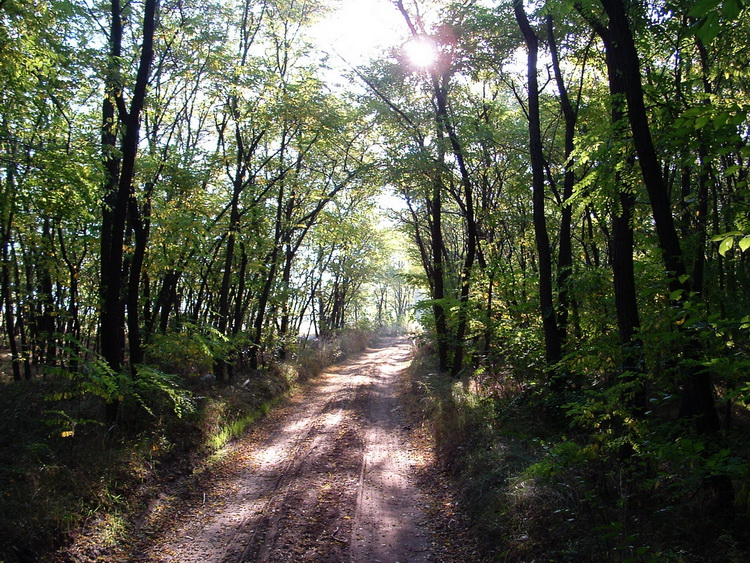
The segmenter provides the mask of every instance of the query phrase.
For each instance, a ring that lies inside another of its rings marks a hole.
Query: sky
[[[322,50],[331,54],[331,64],[339,64],[334,59],[342,57],[351,65],[356,66],[364,63],[384,49],[394,45],[400,45],[404,43],[407,33],[406,27],[400,14],[390,0],[338,0],[336,11],[314,26],[312,33]]]

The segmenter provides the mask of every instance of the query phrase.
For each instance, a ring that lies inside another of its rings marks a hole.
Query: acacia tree
[[[383,165],[385,182],[394,186],[407,205],[408,217],[402,217],[402,221],[410,226],[411,235],[419,252],[419,260],[425,272],[426,284],[429,290],[439,366],[443,372],[449,369],[449,347],[451,339],[449,334],[448,303],[450,266],[443,236],[445,180],[444,147],[439,144],[430,147],[429,140],[435,128],[434,120],[429,119],[432,113],[422,110],[422,87],[413,74],[405,71],[406,67],[397,60],[396,64],[381,62],[367,71],[357,71],[357,75],[368,87],[373,96],[366,100],[369,109],[379,115],[377,131],[387,156]]]
[[[57,237],[75,223],[85,231],[92,227],[91,217],[86,208],[90,201],[96,171],[91,169],[92,150],[82,116],[86,116],[86,101],[91,91],[79,86],[91,61],[83,43],[84,17],[76,7],[65,1],[49,6],[47,2],[4,2],[0,7],[3,24],[0,34],[0,79],[2,83],[0,133],[1,160],[0,165],[0,219],[2,266],[2,296],[3,322],[12,360],[13,378],[31,377],[34,367],[65,360],[57,351],[61,338],[71,336],[66,320],[78,315],[77,280],[67,277],[59,265],[59,253],[64,247],[71,253],[81,250],[81,242]],[[76,290],[69,299],[67,289],[70,285]],[[74,268],[83,267],[80,259]]]
[[[647,191],[664,265],[670,277],[669,286],[671,295],[682,301],[687,299],[691,289],[683,253],[671,208],[671,202],[651,133],[641,78],[641,65],[628,15],[624,5],[620,0],[602,0],[601,4],[608,19],[608,23],[595,25],[606,48],[611,79],[615,81],[612,90],[623,93],[626,101],[628,119],[643,181]],[[695,417],[700,433],[716,433],[719,428],[719,420],[714,405],[713,391],[710,375],[704,371],[690,375],[684,386],[682,412],[684,416]]]
[[[613,275],[614,300],[622,355],[621,368],[624,374],[630,374],[629,380],[642,373],[645,367],[642,360],[642,342],[638,334],[641,326],[637,297],[634,262],[634,234],[633,223],[635,219],[636,195],[636,188],[627,172],[622,172],[622,163],[617,163],[614,168],[614,178],[617,194],[612,213],[612,228],[609,250]],[[608,145],[614,147],[617,153],[625,155],[623,159],[629,171],[636,165],[632,150],[629,150],[629,137],[627,133],[626,112],[623,106],[625,95],[622,75],[615,66],[607,50],[605,54],[609,92],[609,100],[613,141]],[[602,27],[598,21],[590,19],[589,23],[599,36],[608,36],[608,30]],[[640,403],[644,397],[640,391],[636,402]]]
[[[456,71],[460,49],[456,38],[462,14],[457,12],[455,21],[428,31],[423,18],[410,13],[403,2],[393,2],[403,17],[412,40],[430,42],[438,52],[437,62],[418,71],[411,70],[408,58],[398,53],[395,65],[371,69],[367,76],[359,73],[375,97],[394,118],[394,122],[409,141],[405,141],[406,154],[396,158],[402,161],[392,181],[404,195],[410,215],[404,219],[410,225],[420,254],[430,292],[440,369],[458,376],[463,367],[474,269],[477,257],[481,255],[474,201],[476,187],[467,163],[466,147],[459,131],[459,120],[449,100],[449,92],[456,87],[450,81]],[[446,207],[450,201],[461,221],[451,233],[459,238],[451,250],[445,236]],[[389,82],[372,77],[373,71],[382,73],[387,67]],[[453,299],[457,299],[458,307],[452,309]]]
[[[266,19],[266,3],[255,6],[253,2],[245,1],[238,6],[240,16],[237,26],[236,58],[239,64],[228,72],[229,79],[222,88],[225,99],[215,118],[218,137],[219,152],[224,163],[225,172],[231,186],[227,230],[221,241],[225,247],[221,271],[221,279],[216,317],[216,327],[220,334],[227,337],[230,324],[230,296],[235,265],[235,251],[243,213],[241,196],[256,186],[256,177],[260,170],[268,164],[268,158],[259,159],[256,153],[260,151],[262,138],[266,135],[268,124],[263,106],[263,90],[251,87],[255,80],[252,72],[262,73],[262,63],[254,58],[250,52]],[[218,357],[214,369],[218,379],[224,379],[228,368],[226,358]],[[257,205],[264,197],[270,187],[257,193],[251,193],[248,198],[252,205]],[[236,296],[239,303],[243,296]]]
[[[373,205],[367,194],[359,192],[351,195],[325,211],[311,241],[313,251],[318,257],[317,279],[315,283],[317,308],[316,333],[323,337],[327,337],[344,328],[365,320],[360,311],[366,287],[375,277],[379,258],[383,250],[383,242],[373,220]]]
[[[214,98],[204,91],[217,81],[211,70],[221,65],[224,54],[221,48],[227,35],[223,18],[227,9],[204,3],[189,4],[182,1],[179,9],[164,10],[160,17],[161,34],[156,46],[155,71],[151,86],[150,102],[144,111],[144,148],[141,160],[141,180],[154,185],[150,200],[141,200],[150,210],[150,215],[144,219],[150,229],[149,247],[142,276],[141,306],[143,310],[144,341],[148,342],[156,330],[163,334],[167,332],[172,318],[180,313],[178,298],[183,284],[192,285],[195,281],[191,265],[203,262],[203,254],[211,254],[209,242],[213,209],[221,206],[211,188],[216,185],[219,172],[211,147],[215,141],[211,120]],[[180,323],[176,321],[171,326],[179,328]]]
[[[474,205],[474,188],[472,178],[467,167],[464,147],[449,112],[448,94],[450,77],[454,70],[452,66],[453,48],[452,34],[443,29],[435,34],[435,43],[438,54],[437,64],[428,66],[427,70],[435,103],[435,114],[437,127],[438,143],[445,144],[442,136],[447,136],[447,143],[452,153],[458,173],[461,191],[452,191],[462,212],[465,223],[465,252],[460,276],[461,286],[459,299],[460,305],[455,333],[452,344],[451,373],[454,377],[458,376],[463,368],[465,340],[468,320],[468,305],[471,288],[473,268],[477,257],[479,240]],[[394,2],[404,18],[413,40],[418,40],[425,35],[425,28],[417,26],[405,8],[402,0]]]

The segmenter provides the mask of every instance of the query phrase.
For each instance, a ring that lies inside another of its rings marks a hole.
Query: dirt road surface
[[[182,499],[163,498],[152,506],[139,523],[142,540],[133,545],[126,559],[145,561],[212,562],[295,562],[302,561],[394,563],[435,561],[423,508],[426,504],[412,479],[421,454],[409,442],[410,424],[398,398],[399,381],[410,362],[411,346],[407,339],[383,339],[360,356],[326,373],[257,425],[251,433],[236,444],[224,471],[213,474]]]

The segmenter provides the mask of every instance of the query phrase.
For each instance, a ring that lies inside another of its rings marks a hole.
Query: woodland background
[[[322,0],[146,0],[129,2],[0,0],[0,277],[3,361],[0,451],[0,558],[33,561],[96,520],[115,543],[127,527],[127,515],[157,481],[190,455],[210,456],[299,378],[310,377],[376,330],[419,330],[424,353],[414,367],[447,474],[460,487],[489,552],[513,560],[743,560],[747,557],[749,350],[750,146],[750,17],[744,1],[438,1],[390,2],[403,18],[403,41],[347,73],[347,88],[330,80],[333,61],[312,43],[309,26],[330,15],[336,4]],[[438,55],[430,65],[416,66],[403,47],[408,38],[429,43]],[[383,218],[383,193],[400,202]]]

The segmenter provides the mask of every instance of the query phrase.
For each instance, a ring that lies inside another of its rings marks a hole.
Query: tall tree
[[[158,0],[145,0],[142,18],[142,37],[136,75],[129,105],[125,101],[126,94],[123,79],[127,74],[123,66],[123,8],[119,0],[112,0],[110,7],[109,50],[107,60],[107,75],[105,81],[105,97],[102,107],[102,144],[106,177],[103,203],[100,260],[101,276],[100,283],[101,307],[99,335],[102,355],[114,372],[120,372],[125,360],[125,302],[122,289],[127,281],[124,251],[128,214],[135,221],[141,218],[132,216],[141,212],[135,197],[135,172],[142,112],[144,108],[154,51],[154,38]],[[127,311],[131,319],[128,323],[131,350],[140,351],[140,333],[138,329],[138,309]],[[116,417],[117,405],[114,399],[108,406],[108,420],[113,423]],[[140,279],[131,279],[131,283],[137,285]],[[131,364],[131,369],[135,376],[135,364]]]
[[[562,354],[560,334],[558,328],[553,296],[552,267],[552,256],[545,212],[545,200],[546,196],[543,146],[541,128],[538,79],[538,60],[539,40],[530,23],[521,0],[514,0],[514,13],[527,47],[527,114],[529,129],[529,151],[532,175],[533,213],[536,245],[539,264],[539,294],[545,346],[545,356],[548,367],[553,367],[560,361]],[[561,379],[553,377],[552,386],[556,389],[565,384]]]
[[[669,286],[672,294],[684,301],[688,298],[691,287],[680,242],[671,208],[671,203],[653,141],[644,99],[640,62],[628,14],[622,0],[600,0],[608,19],[608,36],[602,38],[615,71],[622,76],[622,84],[627,104],[627,114],[643,180],[647,191],[664,264],[670,278]],[[701,370],[687,377],[683,392],[682,415],[696,418],[697,426],[701,433],[710,434],[719,431],[719,421],[715,407],[710,373]],[[693,343],[688,343],[688,347],[694,347]]]
[[[443,144],[442,138],[447,136],[447,142],[456,165],[461,190],[453,193],[462,212],[465,223],[465,251],[460,277],[459,307],[455,332],[452,336],[450,372],[454,377],[458,377],[464,365],[465,340],[469,314],[468,310],[474,265],[477,258],[479,240],[474,203],[474,191],[473,180],[467,167],[465,149],[450,115],[448,95],[450,78],[454,71],[452,57],[454,48],[453,35],[444,28],[434,34],[434,47],[436,51],[436,62],[426,67],[435,103],[435,114],[439,143]],[[409,29],[413,41],[420,41],[425,35],[425,29],[414,22],[401,0],[395,2]]]

